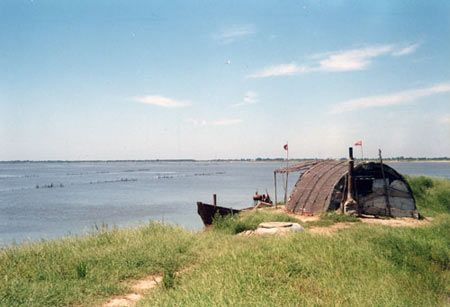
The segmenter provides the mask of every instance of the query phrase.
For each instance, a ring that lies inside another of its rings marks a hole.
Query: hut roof
[[[311,167],[318,163],[322,162],[324,160],[307,160],[309,161],[304,161],[291,165],[287,167],[279,168],[274,170],[275,173],[282,173],[299,172],[307,170]]]
[[[290,198],[287,204],[287,209],[290,211],[303,214],[313,214],[316,212],[326,210],[328,206],[334,187],[341,178],[345,175],[348,170],[348,162],[345,160],[340,161],[334,160],[324,160],[320,161],[315,161],[314,164],[310,164],[308,170],[301,175],[294,187]]]

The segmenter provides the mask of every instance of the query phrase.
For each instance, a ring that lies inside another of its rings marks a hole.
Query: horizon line
[[[254,162],[269,161],[286,161],[286,158],[279,157],[275,158],[268,158],[258,157],[256,158],[226,158],[204,159],[189,159],[191,158],[181,159],[96,159],[82,160],[60,159],[38,160],[24,159],[26,160],[0,160],[0,163],[57,163],[86,162],[210,162],[225,161],[223,162],[232,161]],[[396,157],[383,157],[383,160],[450,160],[450,157],[446,156],[440,157],[409,157],[400,156]],[[289,161],[321,160],[347,160],[347,157],[341,157],[337,158],[290,158]],[[355,160],[364,160],[371,161],[380,159],[377,157],[368,157],[363,159],[355,158]]]

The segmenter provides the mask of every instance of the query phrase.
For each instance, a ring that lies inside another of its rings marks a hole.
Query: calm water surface
[[[0,163],[0,245],[27,240],[49,239],[71,234],[77,234],[92,230],[95,225],[126,226],[135,225],[155,220],[173,223],[191,229],[201,229],[202,223],[196,212],[196,201],[211,202],[213,192],[218,194],[219,205],[241,208],[252,205],[251,198],[256,189],[263,194],[267,190],[274,197],[273,176],[273,169],[283,166],[278,162],[253,163],[249,162],[82,162],[59,162],[43,163]],[[450,163],[405,163],[400,162],[389,164],[403,174],[436,176],[450,178]],[[290,186],[295,183],[297,175],[291,175]],[[279,195],[283,193],[280,185],[278,191]]]

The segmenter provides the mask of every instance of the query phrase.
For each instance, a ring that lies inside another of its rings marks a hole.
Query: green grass
[[[353,223],[360,222],[360,219],[354,216],[344,215],[338,214],[334,212],[327,212],[325,213],[324,213],[320,216],[320,220],[317,221],[305,222],[305,227],[317,226],[318,227],[327,227],[332,225],[336,223],[340,223],[344,222],[349,223]]]
[[[359,223],[347,231],[342,231],[331,237],[302,233],[281,237],[239,237],[225,236],[215,232],[209,232],[199,235],[197,245],[198,261],[193,270],[181,275],[172,289],[159,288],[144,300],[140,305],[163,306],[207,306],[218,305],[241,306],[286,306],[321,305],[392,306],[427,306],[444,304],[450,293],[449,259],[450,249],[450,220],[447,216],[431,226],[418,229],[390,228]]]
[[[340,231],[329,237],[305,232],[278,237],[248,237],[231,235],[255,227],[262,221],[298,221],[291,217],[269,210],[247,212],[238,216],[216,219],[211,230],[194,234],[175,227],[153,224],[137,229],[100,231],[89,236],[23,245],[0,250],[0,306],[32,306],[95,305],[114,295],[128,292],[126,281],[157,273],[163,276],[162,285],[150,293],[139,304],[143,306],[260,306],[297,305],[421,306],[450,305],[450,181],[412,176],[409,180],[414,191],[419,211],[424,215],[434,217],[429,225],[418,228],[396,228],[358,223],[356,218],[330,214],[324,214],[319,222],[303,223],[304,227],[330,225],[337,222],[356,222],[351,228]]]
[[[415,197],[418,209],[421,215],[430,216],[435,216],[444,213],[450,213],[450,180],[430,178],[428,177],[420,176],[418,177],[407,177]]]
[[[236,234],[246,230],[255,230],[261,222],[291,222],[300,223],[300,221],[285,214],[275,213],[269,210],[265,211],[259,210],[243,212],[238,215],[231,215],[222,217],[221,215],[215,217],[213,223],[213,230],[221,232],[227,234]]]
[[[4,249],[0,251],[0,306],[57,306],[79,304],[88,304],[116,294],[124,293],[129,291],[122,281],[132,278],[138,278],[154,273],[176,271],[187,263],[191,254],[193,235],[181,229],[157,224],[150,224],[139,229],[117,230],[101,230],[96,233],[86,237],[76,238],[69,238],[53,241],[29,244]]]

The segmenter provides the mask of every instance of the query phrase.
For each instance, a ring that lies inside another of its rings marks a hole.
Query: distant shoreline
[[[13,163],[112,163],[135,162],[166,163],[192,162],[194,163],[217,162],[282,162],[287,160],[280,158],[257,158],[255,159],[215,159],[207,160],[185,159],[152,159],[130,160],[6,160],[0,161],[0,164]],[[445,162],[450,163],[450,158],[445,157],[443,158],[409,158],[405,159],[389,158],[382,158],[386,162],[411,162],[415,163],[422,162],[442,163]],[[289,159],[289,162],[293,163],[302,161],[323,160],[324,159]],[[367,161],[378,161],[378,159],[368,158],[363,160]],[[346,160],[346,158],[340,158],[336,160]]]

